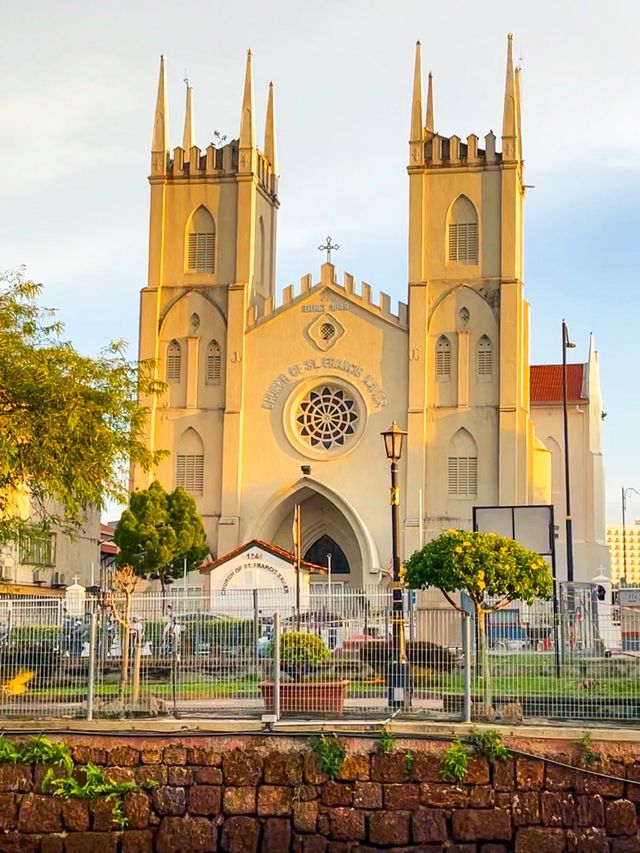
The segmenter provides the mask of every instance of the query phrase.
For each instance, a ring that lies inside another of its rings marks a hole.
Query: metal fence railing
[[[300,614],[291,609],[289,599],[275,591],[235,590],[214,598],[200,594],[133,594],[128,616],[123,598],[107,603],[88,597],[80,603],[62,599],[9,596],[0,599],[0,718],[19,717],[37,719],[61,717],[120,718],[125,716],[226,717],[258,718],[276,713],[305,719],[386,718],[394,710],[418,719],[464,720],[479,715],[510,722],[588,720],[640,723],[640,609],[608,606],[596,602],[589,589],[562,589],[556,602],[536,601],[532,606],[517,602],[484,617],[484,633],[473,616],[453,609],[424,608],[414,593],[404,593],[404,637],[407,666],[399,683],[394,664],[392,593],[378,589],[345,589],[313,592]]]

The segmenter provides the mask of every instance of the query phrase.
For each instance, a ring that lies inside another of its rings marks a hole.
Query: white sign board
[[[618,590],[618,599],[620,606],[627,607],[640,607],[640,588],[623,588]]]
[[[279,612],[290,615],[296,603],[296,570],[294,565],[285,559],[266,550],[251,546],[222,563],[210,571],[210,594],[212,611],[233,615],[240,611],[241,615],[252,614],[254,609],[254,590],[258,590],[258,607],[264,612]],[[307,609],[309,605],[309,572],[303,567],[300,572],[300,609]]]

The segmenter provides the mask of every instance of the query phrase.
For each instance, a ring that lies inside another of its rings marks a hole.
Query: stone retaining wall
[[[375,754],[375,740],[343,738],[349,752],[336,781],[326,779],[304,739],[257,737],[178,738],[172,735],[165,738],[59,737],[71,746],[76,763],[106,765],[113,779],[158,783],[154,790],[127,794],[123,805],[129,823],[125,831],[113,829],[110,802],[98,801],[91,810],[84,801],[62,801],[42,793],[41,785],[46,767],[0,766],[0,853],[200,853],[269,851],[273,853],[365,853],[376,850],[464,853],[561,853],[568,850],[589,853],[640,853],[638,829],[640,785],[593,776],[539,759],[516,758],[490,767],[485,760],[472,760],[464,783],[457,787],[443,782],[439,774],[441,755],[447,744],[399,739],[391,755]],[[603,754],[605,770],[628,780],[640,780],[640,744],[592,745]],[[542,741],[513,742],[514,747],[576,763],[579,754],[577,745]],[[408,749],[414,757],[408,763],[404,756]]]

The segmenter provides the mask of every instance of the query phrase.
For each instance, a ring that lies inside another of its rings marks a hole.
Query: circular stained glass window
[[[320,334],[322,339],[326,341],[331,339],[335,334],[335,330],[334,326],[330,323],[323,323],[320,329]]]
[[[307,393],[299,403],[296,421],[299,435],[310,448],[330,450],[345,446],[355,433],[359,415],[355,400],[342,387],[326,384],[317,387]]]

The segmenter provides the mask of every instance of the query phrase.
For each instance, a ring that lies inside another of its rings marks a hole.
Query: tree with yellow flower
[[[406,563],[407,586],[414,589],[438,588],[455,609],[463,610],[452,594],[465,590],[473,604],[478,632],[478,648],[482,662],[483,700],[487,710],[492,704],[491,677],[486,632],[486,615],[502,609],[516,599],[530,604],[537,598],[551,598],[553,586],[551,568],[540,555],[528,550],[514,540],[491,533],[468,532],[452,529],[444,532],[412,555]]]

